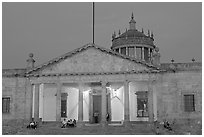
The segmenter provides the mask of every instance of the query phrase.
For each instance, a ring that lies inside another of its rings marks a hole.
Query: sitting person
[[[171,129],[170,125],[168,121],[164,121],[164,128],[169,129],[167,130],[172,130],[172,127]]]
[[[31,121],[27,127],[28,128],[36,129],[37,127],[37,122]]]
[[[76,126],[76,120],[74,118],[73,122],[75,128]]]
[[[67,125],[70,127],[74,127],[74,124],[71,118],[69,121],[68,119]]]
[[[67,126],[67,122],[65,118],[64,119],[62,122],[62,124],[61,128],[65,128]]]

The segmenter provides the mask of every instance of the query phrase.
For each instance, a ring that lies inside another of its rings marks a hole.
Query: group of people
[[[172,128],[171,128],[169,123],[166,119],[164,122],[164,128],[168,129],[168,130],[172,131]]]
[[[65,118],[62,122],[62,124],[61,128],[72,127],[76,127],[76,120],[74,119],[75,120],[69,119],[68,122]]]
[[[33,121],[31,121],[27,127],[27,128],[32,129],[36,129],[37,127],[37,122]]]

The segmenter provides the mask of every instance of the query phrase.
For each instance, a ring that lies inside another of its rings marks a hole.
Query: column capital
[[[106,86],[108,82],[106,81],[101,81],[101,83],[102,87],[106,87]]]
[[[131,82],[131,80],[127,80],[127,79],[123,82],[127,84]]]

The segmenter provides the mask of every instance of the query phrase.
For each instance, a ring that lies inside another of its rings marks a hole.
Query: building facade
[[[145,35],[142,29],[141,32],[136,29],[134,17],[132,16],[129,25],[129,29],[117,36],[114,32],[112,36],[112,45],[110,50],[93,44],[89,44],[35,67],[34,64],[33,54],[30,54],[27,63],[27,68],[23,69],[4,69],[2,72],[3,76],[2,81],[2,115],[3,121],[10,120],[31,120],[32,118],[36,121],[60,121],[65,118],[70,119],[76,119],[78,123],[99,123],[104,124],[118,122],[125,124],[137,121],[145,121],[150,122],[167,120],[180,120],[191,119],[201,121],[202,117],[202,64],[198,62],[184,63],[160,63],[160,55],[158,47],[154,45],[153,33]]]

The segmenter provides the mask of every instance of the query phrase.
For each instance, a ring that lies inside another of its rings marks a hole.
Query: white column
[[[134,48],[135,58],[137,58],[136,49],[136,45]]]
[[[128,47],[126,47],[126,54],[128,57]]]
[[[103,126],[106,125],[107,122],[106,119],[107,110],[105,109],[107,109],[106,104],[107,99],[106,98],[106,82],[103,81],[102,84],[102,101],[101,105],[102,103],[101,109],[102,107],[102,111],[101,122]]]
[[[150,47],[149,49],[148,47],[148,57],[149,63],[151,60]]]
[[[124,84],[124,119],[125,125],[127,123],[128,125],[129,120],[130,122],[129,109],[129,81],[126,80]]]
[[[142,59],[144,62],[144,47],[142,47]]]
[[[121,55],[121,48],[119,48],[119,52]]]
[[[34,105],[35,103],[34,108],[34,121],[39,121],[39,85],[41,84],[35,84],[35,93],[34,97],[35,95],[34,100]]]
[[[154,115],[153,112],[154,114],[153,107],[153,94],[152,81],[149,81],[148,84],[148,108],[149,122],[153,122],[154,120]]]
[[[79,87],[79,97],[78,110],[78,122],[81,123],[83,122],[83,90],[82,83],[77,84],[79,85],[78,89]]]
[[[61,121],[61,95],[62,83],[59,82],[59,81],[55,84],[57,84],[57,88],[56,101],[56,121]]]

